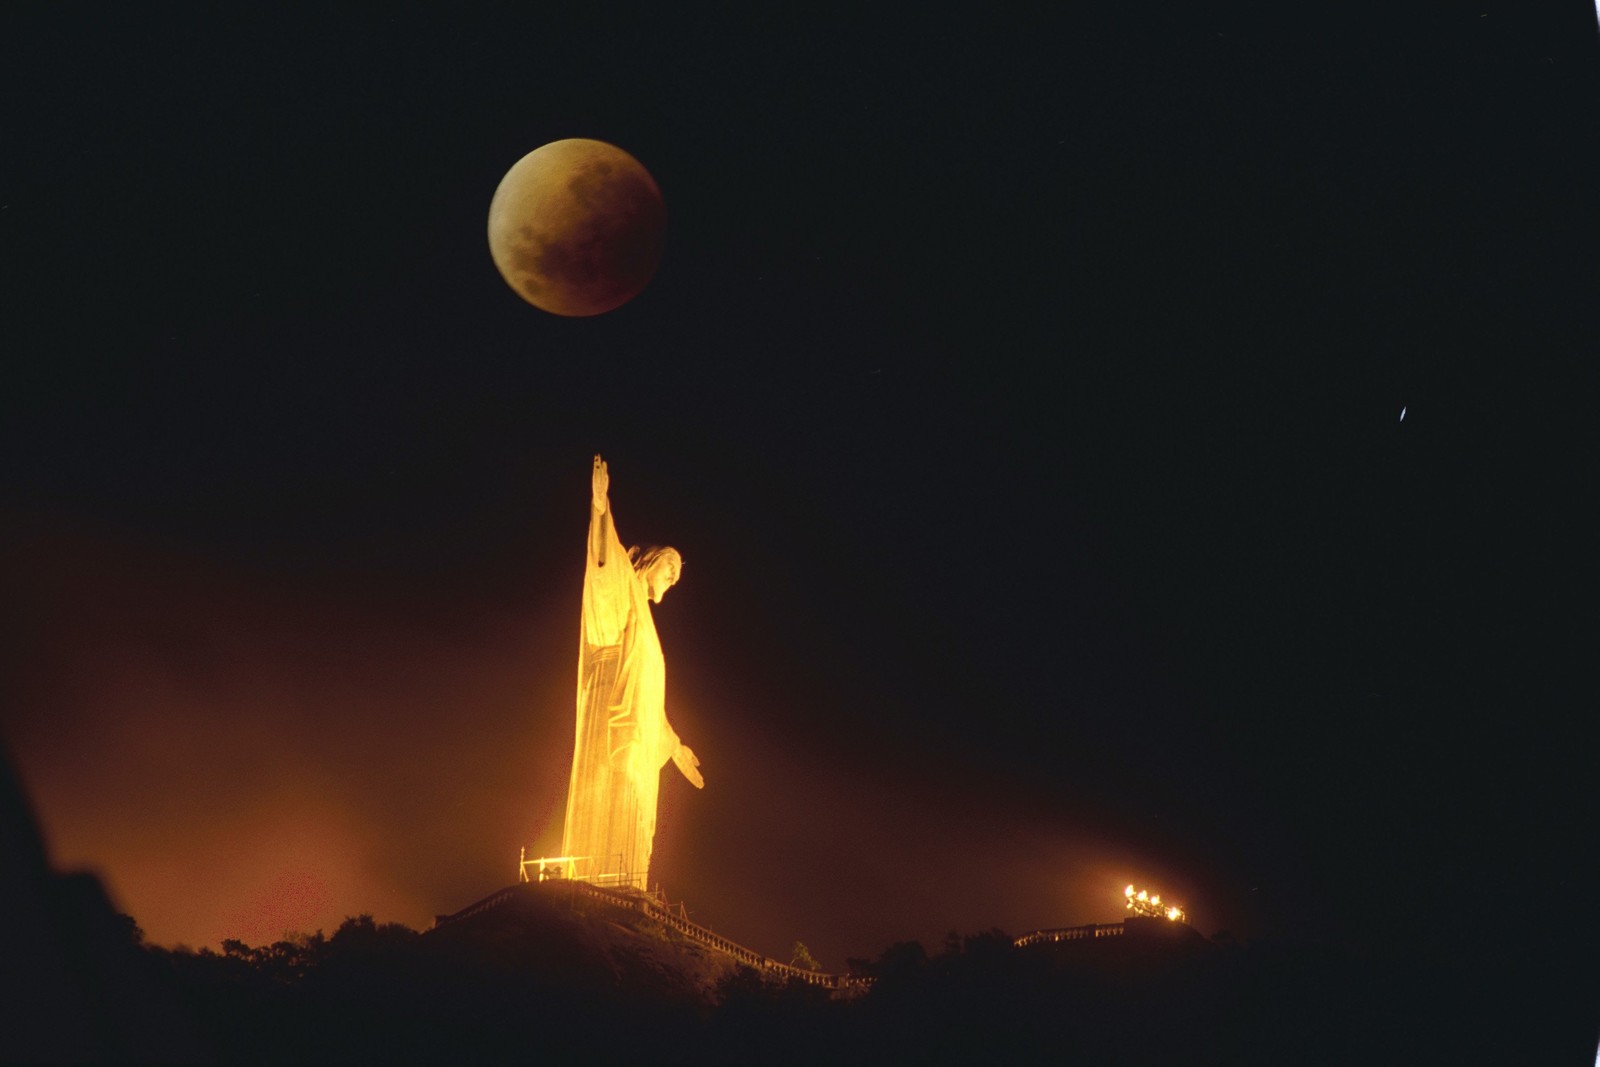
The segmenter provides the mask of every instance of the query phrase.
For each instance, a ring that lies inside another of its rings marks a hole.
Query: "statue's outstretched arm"
[[[609,483],[609,475],[607,465],[600,455],[596,454],[593,461],[592,478],[591,482],[593,514],[591,518],[591,535],[595,541],[591,548],[600,566],[605,566],[607,562],[607,547],[604,533],[605,523],[599,520],[607,514],[609,507],[608,493]]]
[[[698,789],[704,789],[704,779],[698,769],[700,762],[691,749],[679,742],[673,751],[672,760],[685,777]]]
[[[617,538],[608,500],[609,475],[606,463],[596,454],[592,469],[592,491],[583,600],[585,642],[591,645],[613,645],[619,643],[631,613],[636,579],[626,553]]]

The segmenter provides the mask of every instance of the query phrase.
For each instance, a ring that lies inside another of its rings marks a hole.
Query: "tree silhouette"
[[[793,947],[790,965],[801,969],[819,972],[823,969],[820,964],[814,957],[806,945],[803,942],[796,940]]]

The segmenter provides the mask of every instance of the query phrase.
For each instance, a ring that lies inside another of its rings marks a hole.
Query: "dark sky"
[[[1382,940],[1418,913],[1396,886],[1420,885],[1454,916],[1533,911],[1528,885],[1593,895],[1593,716],[1589,410],[1596,336],[1596,33],[1590,6],[1534,22],[1515,3],[1422,19],[1258,25],[1213,8],[1168,25],[921,15],[912,20],[478,17],[36,7],[5,34],[3,189],[5,740],[59,865],[93,867],[156,941],[265,940],[364,911],[420,926],[511,881],[518,849],[556,853],[568,768],[589,457],[605,454],[623,540],[680,546],[686,573],[656,614],[669,664],[668,715],[705,764],[704,793],[666,773],[655,872],[670,897],[727,935],[777,956],[801,938],[830,969],[901,939],[1115,920],[1129,880],[1187,902],[1197,927]],[[524,304],[495,273],[484,236],[488,203],[503,171],[534,147],[570,135],[615,142],[652,170],[670,213],[664,264],[639,299],[596,319],[559,319]]]

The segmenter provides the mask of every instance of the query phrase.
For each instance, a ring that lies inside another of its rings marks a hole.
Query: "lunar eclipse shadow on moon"
[[[629,302],[647,286],[659,266],[664,246],[666,214],[661,194],[649,172],[626,151],[601,141],[575,138],[551,142],[522,157],[505,175],[492,198],[488,221],[489,246],[496,266],[511,288],[532,305],[557,315],[577,317],[597,316]]]

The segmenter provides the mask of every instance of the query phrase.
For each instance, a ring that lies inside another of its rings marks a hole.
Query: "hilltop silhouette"
[[[297,935],[263,947],[225,941],[221,951],[145,947],[138,982],[164,1000],[204,1059],[274,1062],[427,1062],[537,1055],[611,1062],[643,1056],[659,1062],[956,1062],[978,1057],[1031,1057],[1046,1051],[1058,1062],[1374,1062],[1436,1049],[1415,1024],[1424,1016],[1403,975],[1339,952],[1302,945],[1242,944],[1153,920],[1117,938],[1018,947],[1003,930],[954,935],[932,951],[911,941],[850,963],[860,981],[844,994],[797,979],[778,979],[694,942],[639,911],[595,905],[580,895],[522,888],[512,902],[420,932],[359,915],[330,934]],[[121,1047],[137,1057],[137,1041]]]
[[[20,789],[0,760],[0,826],[6,860],[0,875],[6,911],[0,1061],[307,1062],[458,1062],[463,1059],[565,1057],[604,1062],[648,1056],[653,1062],[946,1062],[1048,1056],[1062,1063],[1317,1063],[1431,1061],[1450,1056],[1504,1062],[1541,1058],[1577,1062],[1593,1053],[1593,1011],[1584,984],[1551,971],[1551,981],[1506,996],[1491,950],[1517,949],[1525,971],[1569,941],[1558,926],[1543,923],[1485,940],[1482,931],[1460,930],[1456,956],[1426,956],[1407,943],[1384,955],[1298,941],[1239,941],[1224,932],[1208,939],[1181,923],[1130,917],[1118,936],[1019,944],[1000,929],[949,937],[932,951],[915,941],[849,962],[850,980],[829,984],[784,963],[711,949],[655,914],[561,884],[511,886],[422,932],[362,915],[345,920],[333,933],[294,934],[265,946],[225,940],[220,950],[149,946],[134,919],[118,913],[93,875],[53,872]]]

